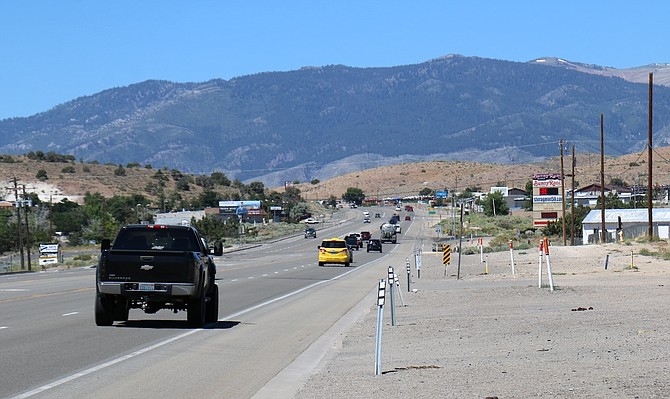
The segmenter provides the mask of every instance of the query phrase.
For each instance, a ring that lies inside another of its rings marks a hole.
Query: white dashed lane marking
[[[265,273],[259,276],[250,276],[246,277],[247,280],[256,279],[254,278],[272,277],[272,275],[276,275],[282,273],[281,271],[275,271],[271,274],[267,273]],[[290,269],[283,269],[283,272],[289,272],[315,265],[317,263],[312,263],[304,265],[296,266]],[[232,282],[236,282],[240,281],[240,278],[236,278],[234,279],[227,280],[225,281]]]

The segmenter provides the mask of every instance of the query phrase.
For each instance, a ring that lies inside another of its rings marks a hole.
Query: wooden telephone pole
[[[565,194],[565,186],[564,179],[565,181],[564,169],[563,142],[562,138],[559,143],[560,147],[560,165],[561,187],[562,211],[562,242],[563,246],[566,246],[566,217]]]
[[[24,211],[26,226],[26,242],[27,258],[28,270],[31,271],[31,251],[30,232],[29,228],[28,205],[26,201],[27,196],[26,193],[25,185],[22,186],[23,194],[23,199],[22,204],[24,207]]]
[[[19,242],[20,258],[21,270],[25,270],[24,249],[23,245],[22,226],[21,218],[20,205],[18,194],[18,189],[17,178],[14,176],[12,180],[14,185],[15,203],[17,211],[18,240]]]
[[[600,153],[601,161],[600,179],[601,187],[601,243],[607,243],[607,235],[605,217],[605,190],[604,167],[604,115],[605,114],[601,113],[600,118],[600,145],[601,155]]]
[[[572,148],[572,158],[571,181],[571,236],[570,234],[571,242],[571,246],[575,246],[575,202],[574,198],[575,186],[575,168],[576,164],[575,155],[575,146],[573,143]]]
[[[653,185],[652,170],[653,172],[652,163],[652,128],[653,94],[653,73],[649,73],[649,90],[648,133],[648,187],[647,191],[648,203],[648,238],[652,240],[654,235],[653,224]]]

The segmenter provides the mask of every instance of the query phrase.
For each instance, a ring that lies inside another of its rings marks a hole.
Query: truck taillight
[[[107,257],[103,255],[100,259],[98,265],[98,274],[101,275],[106,274]]]

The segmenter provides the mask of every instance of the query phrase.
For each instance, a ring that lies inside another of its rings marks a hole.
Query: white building
[[[622,239],[618,235],[620,227],[623,234],[623,239],[628,239],[647,235],[648,229],[648,209],[605,209],[605,228],[607,231],[608,241],[613,241]],[[582,223],[583,244],[600,242],[602,223],[601,209],[591,210]],[[654,236],[661,239],[670,239],[670,208],[652,208],[652,217]]]
[[[162,213],[158,213],[155,218],[155,224],[174,225],[189,225],[193,217],[196,220],[202,220],[205,216],[205,211],[181,211],[183,212]]]

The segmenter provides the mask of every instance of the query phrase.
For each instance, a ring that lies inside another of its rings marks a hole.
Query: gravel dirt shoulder
[[[667,316],[670,299],[670,262],[639,254],[645,244],[608,244],[598,246],[550,247],[550,264],[553,272],[554,292],[549,289],[546,273],[547,258],[539,256],[539,249],[514,251],[515,271],[512,275],[510,252],[464,255],[458,272],[458,254],[452,254],[452,263],[445,270],[440,254],[423,252],[420,279],[412,263],[412,291],[408,292],[404,264],[396,266],[405,307],[396,299],[396,325],[391,327],[388,300],[383,319],[381,375],[375,375],[375,346],[377,311],[373,301],[368,310],[342,335],[297,394],[295,398],[366,398],[371,397],[472,398],[576,397],[581,398],[670,398],[670,321]],[[542,260],[543,286],[538,288],[538,264]]]

